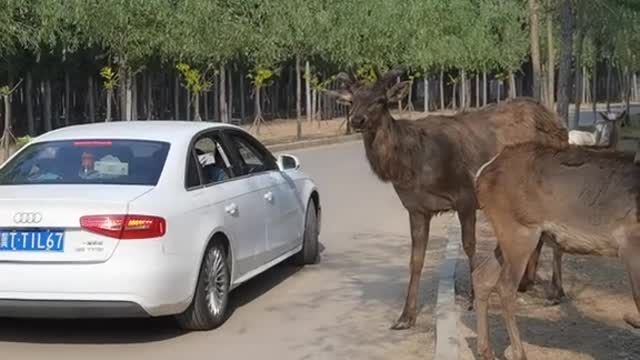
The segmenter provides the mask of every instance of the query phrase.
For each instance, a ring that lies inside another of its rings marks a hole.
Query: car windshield
[[[57,184],[102,184],[125,185],[156,185],[162,171],[169,149],[169,144],[164,142],[133,140],[86,139],[86,140],[55,141],[30,144],[0,170],[0,185]]]

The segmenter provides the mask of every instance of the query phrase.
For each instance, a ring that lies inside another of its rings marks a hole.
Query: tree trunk
[[[192,119],[191,116],[191,108],[193,103],[193,99],[191,91],[187,89],[185,89],[187,102],[185,112],[186,110],[186,118],[185,120],[189,121]]]
[[[598,47],[594,46],[592,55],[593,63],[591,91],[592,105],[593,117],[595,121],[597,114],[597,65],[598,51]]]
[[[25,85],[25,99],[27,115],[28,134],[32,136],[36,136],[35,125],[35,121],[33,111],[33,80],[31,71],[27,71]]]
[[[65,88],[64,93],[64,112],[65,116],[64,123],[67,127],[71,122],[71,89],[70,78],[68,70],[64,70],[64,84]]]
[[[575,17],[573,0],[562,0],[560,5],[561,31],[560,65],[558,84],[558,97],[557,112],[561,119],[567,124],[568,118],[571,77],[571,67],[573,47],[573,37]]]
[[[12,133],[12,126],[11,122],[12,114],[12,109],[11,102],[12,94],[8,94],[3,96],[4,100],[4,130],[2,138]],[[12,81],[8,84],[10,88],[13,86]],[[5,141],[9,141],[6,138]]]
[[[226,99],[226,78],[225,74],[226,74],[225,66],[221,64],[220,71],[220,79],[219,92],[220,114],[221,122],[225,123],[229,123],[228,111]]]
[[[311,77],[310,64],[308,60],[305,63],[305,79],[306,101],[307,121],[310,122],[312,121],[312,116],[313,112],[311,108],[311,104],[312,100],[311,95]]]
[[[498,83],[497,92],[497,103],[500,103],[501,101],[501,94],[502,90],[503,82],[501,79]]]
[[[517,97],[516,82],[515,75],[513,71],[509,71],[509,82],[510,80],[509,87],[509,98],[513,99],[513,98]]]
[[[465,110],[467,104],[466,100],[467,96],[467,89],[466,82],[467,84],[466,77],[466,71],[463,69],[461,72],[460,94],[460,106],[461,110]]]
[[[582,95],[581,93],[582,99],[582,103],[588,103],[589,99],[587,95],[588,89],[589,88],[588,83],[588,79],[586,66],[582,66]]]
[[[202,95],[203,101],[203,119],[204,121],[208,121],[209,119],[209,105],[208,107],[209,99],[209,94],[208,92],[204,92]]]
[[[638,74],[634,73],[633,74],[633,101],[638,101]]]
[[[112,104],[113,90],[107,90],[106,98],[106,117],[105,122],[110,122],[112,119],[112,114],[111,116],[112,109],[111,111]]]
[[[584,39],[583,31],[578,31],[576,38],[576,43],[577,47],[576,52],[576,66],[575,89],[575,115],[573,123],[568,126],[572,129],[574,129],[578,127],[580,123],[580,112],[582,101],[582,93],[583,77],[584,75],[582,71],[583,67],[581,66],[582,60],[583,45]]]
[[[44,100],[43,119],[45,132],[51,131],[53,129],[52,112],[52,103],[51,84],[51,80],[47,78],[44,80],[43,85]]]
[[[92,124],[96,121],[96,117],[95,94],[95,83],[93,75],[89,75],[88,78],[88,98],[89,116],[89,120]]]
[[[180,118],[180,76],[176,75],[174,79],[174,116],[175,120],[179,120]]]
[[[316,89],[312,89],[311,96],[311,121],[315,120],[317,117],[316,118],[317,112],[317,93]]]
[[[132,103],[133,98],[132,87],[132,80],[131,70],[127,67],[126,74],[126,100],[125,104],[126,112],[125,120],[127,121],[131,121],[132,119],[132,110],[133,112]]]
[[[548,48],[547,71],[547,105],[549,109],[553,109],[555,101],[555,49],[553,39],[553,15],[549,14],[547,20],[547,44]]]
[[[452,92],[451,107],[453,110],[457,110],[458,109],[457,104],[457,99],[456,95],[458,91],[458,83],[456,82],[454,82]]]
[[[127,118],[127,73],[124,65],[120,65],[118,69],[120,85],[118,89],[119,91],[119,99],[120,107],[119,105],[120,113],[120,120],[126,120]]]
[[[533,97],[537,99],[541,100],[540,94],[541,92],[541,76],[540,78],[541,67],[539,43],[539,31],[538,8],[538,0],[528,0],[528,6],[530,31],[529,32],[531,57],[533,70]]]
[[[480,106],[480,75],[478,74],[477,73],[475,78],[476,80],[476,108],[479,108]]]
[[[483,91],[482,89],[483,97],[483,106],[485,106],[488,104],[488,100],[487,81],[487,72],[485,71],[483,71]]]
[[[607,66],[606,89],[606,107],[608,112],[610,111],[611,99],[611,76],[612,70],[611,59],[609,56],[607,59]]]
[[[145,87],[146,85],[146,94],[147,100],[146,98],[147,108],[147,120],[151,120],[153,117],[153,107],[154,109],[153,100],[153,74],[152,72],[148,72],[147,74]]]
[[[197,121],[202,121],[202,119],[200,115],[200,94],[193,94],[193,102],[194,120]]]
[[[254,107],[255,121],[257,126],[256,128],[256,132],[259,136],[260,132],[260,122],[262,119],[261,98],[261,90],[258,86],[255,90],[254,103]]]
[[[439,93],[440,103],[440,110],[443,111],[445,110],[445,103],[444,84],[444,70],[440,70],[439,85],[439,89],[440,95]]]
[[[137,77],[134,73],[131,77],[131,120],[138,120],[138,108],[139,100],[138,102],[139,94]]]
[[[233,85],[233,69],[229,66],[227,82],[228,84],[228,95],[227,93],[228,101],[228,122],[229,120],[230,122],[233,117]]]
[[[245,87],[244,78],[244,74],[241,70],[240,75],[240,79],[239,83],[240,91],[240,113],[241,121],[245,120],[246,113],[245,96]]]
[[[429,111],[429,100],[430,102],[429,95],[429,81],[427,76],[425,74],[424,81],[424,113],[428,113]]]
[[[295,60],[296,74],[296,135],[297,139],[301,139],[301,105],[301,71],[300,56],[298,53]]]

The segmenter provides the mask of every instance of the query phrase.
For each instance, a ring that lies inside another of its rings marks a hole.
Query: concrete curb
[[[460,317],[460,310],[456,303],[455,292],[455,270],[457,261],[460,259],[460,246],[461,232],[455,221],[455,217],[448,223],[448,240],[444,260],[440,268],[435,315],[436,327],[436,343],[434,360],[457,360],[459,356],[458,321]]]
[[[361,134],[357,134],[347,135],[331,137],[320,138],[318,139],[306,140],[288,143],[276,144],[266,146],[269,150],[273,152],[277,152],[308,148],[326,145],[330,145],[348,142],[358,140],[362,138]]]

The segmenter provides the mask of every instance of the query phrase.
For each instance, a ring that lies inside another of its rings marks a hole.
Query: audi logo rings
[[[39,212],[19,212],[14,214],[13,220],[15,223],[22,224],[33,224],[41,222],[42,218],[42,214]]]

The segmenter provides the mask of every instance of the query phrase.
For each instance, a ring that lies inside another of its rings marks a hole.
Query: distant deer
[[[640,167],[633,164],[634,154],[630,152],[624,153],[607,149],[598,149],[569,145],[564,147],[530,142],[507,147],[479,170],[475,180],[479,204],[492,226],[502,253],[501,259],[492,256],[478,264],[473,274],[473,282],[476,298],[478,350],[481,359],[494,359],[489,339],[488,316],[488,303],[491,292],[496,288],[501,299],[503,313],[512,346],[513,359],[526,359],[514,314],[517,287],[542,234],[557,247],[567,253],[621,258],[630,277],[636,308],[640,311],[640,203]],[[640,327],[640,315],[633,313],[624,316],[625,321],[636,328]]]
[[[410,263],[410,278],[404,307],[400,316],[390,328],[395,329],[408,329],[416,324],[417,295],[429,234],[430,223],[433,216],[443,212],[456,211],[461,225],[463,247],[473,271],[476,240],[475,230],[477,205],[473,182],[475,171],[506,145],[528,141],[536,141],[567,144],[568,138],[567,132],[555,115],[534,99],[521,98],[469,112],[462,112],[452,116],[432,115],[413,121],[405,119],[393,119],[388,108],[404,98],[408,92],[411,81],[403,81],[395,84],[394,80],[403,73],[400,69],[394,69],[381,76],[372,84],[357,80],[352,76],[342,73],[337,77],[343,84],[342,89],[327,92],[342,103],[350,106],[350,121],[353,128],[362,132],[365,151],[370,167],[380,180],[391,183],[409,215],[412,243]],[[474,294],[471,288],[469,299],[472,307]]]
[[[619,140],[619,130],[618,126],[620,121],[626,116],[626,109],[619,113],[613,112],[598,112],[602,119],[595,122],[595,128],[592,132],[581,130],[573,130],[569,131],[569,143],[571,144],[587,146],[600,146],[604,147],[615,148]]]
[[[596,122],[594,133],[591,133],[586,131],[574,130],[569,131],[569,143],[571,144],[596,148],[615,149],[620,139],[619,130],[620,121],[626,116],[627,108],[619,112],[598,112],[602,119]],[[533,254],[530,261],[525,275],[519,287],[519,291],[526,291],[530,285],[535,282],[535,275],[537,271],[537,267],[543,243],[550,244],[553,248],[553,273],[550,291],[547,296],[547,305],[554,305],[560,303],[565,294],[562,283],[562,272],[561,268],[562,252],[557,246],[553,246],[553,241],[549,241],[548,236],[543,234],[542,240],[538,245]],[[501,256],[498,249],[497,255]]]

